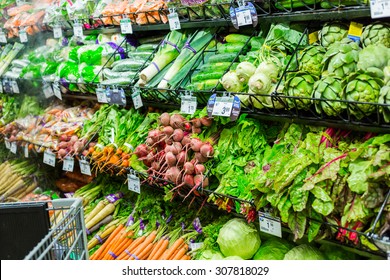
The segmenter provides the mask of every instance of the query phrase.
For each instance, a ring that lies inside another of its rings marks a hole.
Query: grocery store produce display
[[[252,3],[262,24],[233,29],[229,9],[238,5],[224,1],[76,1],[71,4],[67,1],[33,1],[17,5],[12,0],[2,3],[7,41],[1,46],[0,63],[1,88],[0,101],[0,159],[0,202],[35,200],[62,197],[82,198],[90,260],[126,260],[301,259],[360,259],[383,258],[387,255],[375,242],[389,237],[390,192],[388,187],[390,154],[390,26],[387,21],[373,21],[368,14],[351,16],[350,11],[367,11],[369,4],[355,1],[276,1]],[[214,115],[212,96],[238,97],[240,102],[238,116]],[[282,229],[279,234],[263,228],[261,218],[264,213],[276,218]],[[169,13],[176,12],[183,29],[169,30]],[[126,18],[133,24],[134,34],[122,34],[119,27]],[[197,99],[192,112],[183,109],[184,96]],[[315,10],[325,18],[305,23]],[[18,38],[23,28],[28,35],[28,42],[20,43]],[[331,11],[340,10],[349,18],[330,17]],[[62,36],[54,40],[52,30],[61,26]],[[292,22],[275,19],[290,14]],[[83,35],[76,34],[75,26],[82,25]],[[46,176],[55,169],[55,176]]]

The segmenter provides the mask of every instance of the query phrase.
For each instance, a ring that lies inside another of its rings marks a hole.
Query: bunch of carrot
[[[130,160],[131,154],[124,152],[121,148],[116,149],[111,146],[106,146],[102,149],[95,146],[89,148],[87,153],[85,155],[90,156],[94,162],[95,172],[110,171],[113,167],[120,168],[124,171],[130,166]]]

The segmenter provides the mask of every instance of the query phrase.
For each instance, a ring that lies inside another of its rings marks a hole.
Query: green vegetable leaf
[[[285,194],[280,200],[277,207],[280,212],[281,219],[283,223],[288,223],[289,211],[292,206],[292,204],[288,197],[288,194]]]
[[[352,201],[352,202],[346,204],[343,215],[341,219],[342,226],[346,226],[347,223],[349,223],[357,221],[363,221],[370,217],[372,213],[369,209],[364,206],[362,199],[358,196],[356,195]]]
[[[323,214],[321,215],[327,216],[333,211],[334,207],[334,205],[332,201],[324,201],[320,199],[316,198],[313,202],[312,205],[313,209],[318,213]]]
[[[305,232],[307,220],[306,215],[302,212],[294,212],[290,214],[288,220],[288,225],[294,235],[294,240],[296,240],[302,238]]]
[[[373,173],[373,169],[372,162],[361,159],[356,159],[358,160],[353,161],[349,164],[349,168],[348,168],[351,173],[347,180],[350,190],[359,194],[362,194],[367,191],[369,185],[367,181],[367,178],[369,174]]]

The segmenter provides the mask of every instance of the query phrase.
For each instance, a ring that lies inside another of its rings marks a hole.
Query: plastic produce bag
[[[124,57],[124,50],[120,47],[114,43],[110,42],[105,44],[97,45],[90,45],[81,47],[77,50],[78,60],[79,63],[85,63],[89,65],[104,65],[108,67],[115,61],[116,57],[113,53],[117,52]],[[119,57],[116,58],[119,59]]]

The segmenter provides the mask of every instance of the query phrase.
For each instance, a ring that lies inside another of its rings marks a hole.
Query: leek
[[[212,35],[210,28],[205,30],[198,30],[189,38],[184,46],[181,50],[180,55],[176,59],[158,86],[161,92],[170,87],[169,85],[170,81],[186,66],[187,62],[192,67],[186,67],[186,72],[188,73],[197,60],[199,56],[213,38],[213,33]],[[177,81],[174,83],[177,84]]]
[[[150,64],[146,68],[141,71],[140,75],[140,79],[139,84],[145,84],[149,81],[172,61],[176,59],[179,55],[179,51],[183,46],[186,40],[187,35],[178,31],[174,30],[169,33],[164,41],[159,48],[154,58]]]
[[[0,76],[2,76],[3,75],[5,71],[11,63],[12,61],[24,47],[24,45],[16,42],[13,46],[12,49],[0,63]]]

